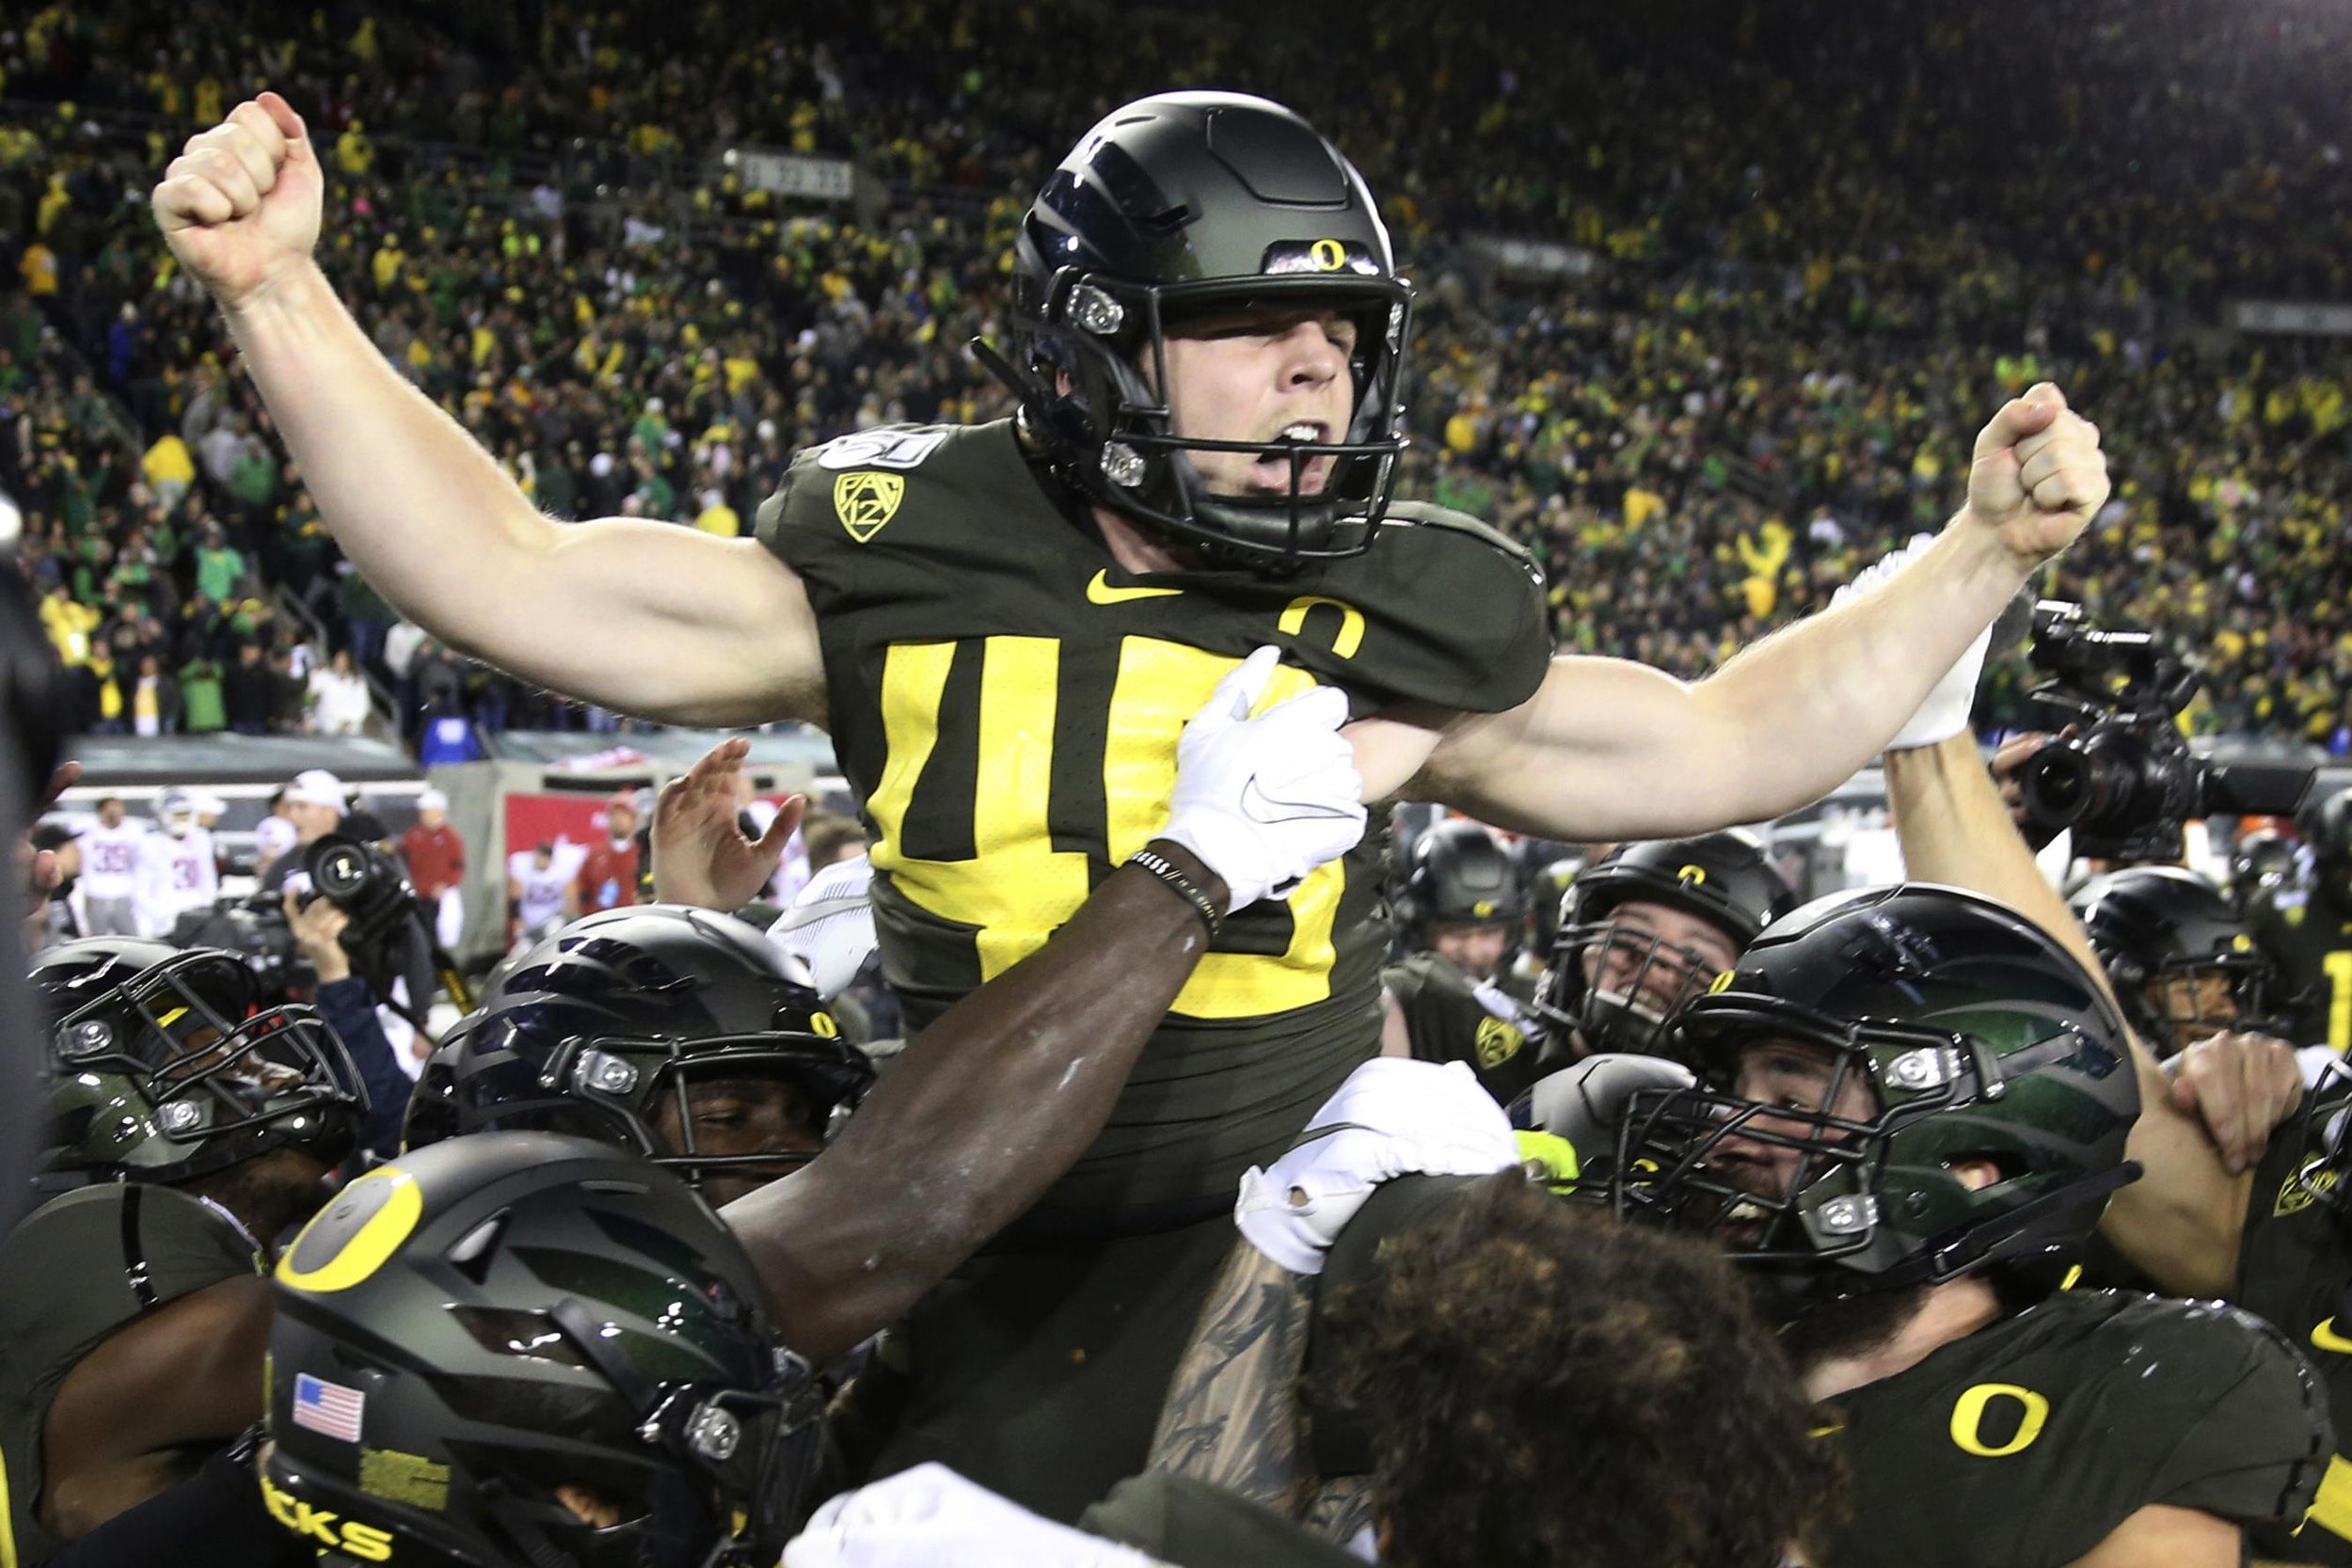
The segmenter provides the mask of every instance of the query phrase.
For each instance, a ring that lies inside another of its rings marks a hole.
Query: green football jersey
[[[1003,421],[977,427],[906,427],[866,432],[803,453],[758,515],[757,534],[803,581],[818,623],[832,736],[872,835],[873,903],[886,981],[904,998],[911,1030],[1036,950],[1104,879],[1164,824],[1181,729],[1225,674],[1259,645],[1274,643],[1285,654],[1267,704],[1324,682],[1343,689],[1358,718],[1411,702],[1463,711],[1504,711],[1534,693],[1551,654],[1540,573],[1525,551],[1473,520],[1427,506],[1398,505],[1370,552],[1275,578],[1231,570],[1130,575],[1060,503]],[[1352,1068],[1377,1049],[1379,969],[1391,940],[1382,890],[1386,834],[1372,833],[1347,856],[1230,921],[1149,1045],[1102,1137],[1045,1200],[1048,1207],[1101,1209],[1227,1200],[1242,1167],[1273,1157]]]
[[[2341,1174],[2321,1156],[2352,1100],[2338,1088],[2277,1134],[2255,1175],[2240,1242],[2233,1301],[2271,1323],[2308,1356],[2327,1387],[2332,1410],[2352,1411],[2352,1237],[2335,1190]],[[2310,1518],[2265,1528],[2254,1534],[2257,1557],[2352,1568],[2352,1465],[2340,1449],[2331,1458]]]
[[[1469,1065],[1497,1101],[1507,1104],[1534,1082],[1544,1035],[1542,1022],[1497,981],[1474,982],[1458,967],[1436,953],[1416,953],[1384,972],[1383,984],[1400,1008],[1415,1059],[1439,1063],[1460,1061]]]
[[[2325,1044],[2343,1053],[2352,1053],[2352,913],[2324,890],[2271,889],[2256,895],[2248,904],[2248,924],[2258,944],[2280,968],[2282,991],[2296,1002],[2291,1013],[2291,1038],[2296,1045]]]
[[[88,1187],[54,1199],[25,1217],[0,1244],[0,1487],[18,1562],[40,1562],[66,1544],[40,1524],[35,1511],[46,1483],[42,1461],[43,1440],[50,1408],[65,1377],[104,1339],[141,1315],[226,1279],[261,1273],[263,1264],[253,1244],[224,1211],[171,1188],[134,1183]]]
[[[2326,1394],[2303,1358],[2268,1324],[2235,1307],[2111,1291],[2065,1291],[1933,1352],[1917,1365],[1822,1405],[1820,1436],[1839,1443],[1852,1476],[1851,1514],[1826,1551],[1826,1568],[2059,1568],[2086,1555],[2141,1508],[2158,1504],[2201,1511],[2250,1527],[2300,1520],[2313,1498],[2331,1445]]]

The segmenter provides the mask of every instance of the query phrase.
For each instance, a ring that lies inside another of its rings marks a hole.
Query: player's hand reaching
[[[657,899],[731,912],[753,901],[774,875],[787,841],[800,823],[806,805],[805,797],[788,797],[759,839],[747,839],[739,823],[739,799],[738,782],[750,744],[739,738],[722,742],[661,789],[655,809],[650,838]]]
[[[1438,1064],[1378,1056],[1358,1068],[1308,1123],[1295,1148],[1263,1170],[1253,1166],[1242,1178],[1235,1216],[1240,1230],[1267,1259],[1297,1275],[1320,1275],[1328,1248],[1379,1182],[1406,1175],[1485,1175],[1517,1165],[1519,1154],[1507,1117],[1463,1062]]]
[[[2060,389],[2045,381],[2003,406],[1977,436],[1961,526],[1993,530],[2003,546],[2026,566],[2035,565],[2064,549],[2085,528],[2108,499],[2109,480],[2097,427],[2070,409]]]
[[[1581,1171],[1590,1179],[1597,1167],[1613,1160],[1619,1129],[1636,1093],[1662,1093],[1690,1086],[1696,1081],[1690,1069],[1666,1057],[1631,1053],[1599,1053],[1551,1073],[1533,1085],[1525,1096],[1523,1112],[1517,1101],[1512,1114],[1517,1124],[1562,1138],[1575,1149]]]
[[[1263,646],[1220,682],[1207,702],[1187,723],[1177,747],[1177,771],[1167,825],[1157,836],[1185,848],[1225,882],[1231,895],[1226,913],[1292,891],[1310,871],[1353,847],[1365,832],[1366,813],[1353,750],[1338,732],[1347,717],[1346,697],[1335,688],[1318,686],[1250,717],[1277,669],[1279,650]]]
[[[2273,1131],[2293,1114],[2305,1090],[2295,1049],[2289,1043],[2263,1034],[2225,1031],[2193,1043],[2163,1065],[2172,1081],[2167,1097],[2174,1108],[2201,1119],[2227,1168],[2235,1174],[2249,1170],[2262,1160]]]
[[[933,1461],[834,1497],[818,1509],[802,1533],[785,1546],[782,1568],[1148,1568],[1154,1560],[1134,1549],[1040,1517]]]
[[[191,137],[151,194],[154,217],[179,262],[202,283],[224,309],[233,309],[263,295],[270,288],[308,264],[320,231],[323,188],[321,169],[301,119],[279,94],[266,92],[235,107],[222,123]]]

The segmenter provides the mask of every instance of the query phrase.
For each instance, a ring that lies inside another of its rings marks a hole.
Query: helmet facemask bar
[[[1574,1029],[1591,1053],[1615,1052],[1665,1056],[1677,1054],[1670,1031],[1677,1017],[1721,973],[1713,959],[1694,948],[1668,942],[1662,936],[1622,926],[1613,919],[1564,927],[1558,937],[1534,1006],[1553,1027]],[[1620,985],[1608,985],[1612,954],[1627,955],[1632,969]],[[1672,982],[1662,1002],[1648,984],[1654,977]]]
[[[818,1448],[816,1441],[824,1412],[823,1384],[806,1359],[780,1345],[770,1350],[771,1375],[757,1387],[728,1387],[691,1382],[657,1382],[644,1371],[617,1338],[577,1297],[557,1301],[548,1314],[580,1359],[605,1378],[637,1414],[637,1439],[672,1457],[703,1481],[710,1500],[711,1546],[694,1568],[763,1568],[800,1518]]]
[[[1637,1094],[1621,1127],[1618,1172],[1611,1195],[1618,1213],[1708,1236],[1738,1265],[1786,1277],[1799,1293],[1819,1299],[1933,1278],[1943,1253],[1907,1267],[1877,1208],[1894,1135],[1934,1114],[2005,1092],[1993,1053],[1972,1036],[1877,1019],[1846,1025],[1803,1006],[1724,1000],[1679,1021],[1677,1051],[1699,1065],[1700,1082],[1690,1089]],[[1738,1092],[1742,1049],[1775,1040],[1818,1048],[1830,1058],[1829,1079],[1816,1105],[1764,1102]],[[1796,1150],[1802,1158],[1778,1190],[1758,1194],[1726,1176],[1725,1144],[1735,1139],[1750,1147]],[[1850,1084],[1864,1088],[1872,1110],[1867,1117],[1834,1113]],[[1879,1088],[1882,1069],[1890,1082],[1912,1085],[1894,1102]]]
[[[2289,1025],[2270,1011],[2270,992],[2278,980],[2277,969],[2265,956],[2252,953],[2174,959],[2158,964],[2140,985],[2118,985],[2119,997],[2128,998],[2131,1022],[2147,1027],[2150,1046],[2168,1058],[2221,1031],[2280,1033]],[[2227,1010],[2208,1010],[2206,999],[2212,989],[2220,990],[2228,998]],[[2185,1001],[2187,1006],[2175,1010],[2172,1002]],[[2206,984],[2217,980],[2219,988]]]
[[[1620,1124],[1618,1160],[1612,1180],[1612,1203],[1618,1214],[1704,1236],[1737,1262],[1767,1268],[1811,1265],[1849,1258],[1868,1249],[1875,1236],[1864,1204],[1887,1157],[1874,1088],[1868,1118],[1840,1117],[1832,1112],[1849,1083],[1871,1084],[1869,1054],[1831,1030],[1780,1017],[1739,1037],[1795,1039],[1825,1048],[1831,1070],[1818,1106],[1765,1103],[1739,1093],[1737,1043],[1688,1089],[1637,1092]],[[1777,1191],[1756,1191],[1726,1175],[1725,1145],[1734,1139],[1755,1148],[1793,1150],[1801,1157]]]
[[[117,1073],[127,1079],[153,1112],[156,1132],[169,1144],[197,1146],[234,1133],[317,1117],[327,1120],[366,1110],[368,1096],[342,1043],[312,1006],[282,1004],[233,1021],[206,998],[192,981],[199,970],[237,963],[222,955],[194,950],[153,966],[64,1018],[53,1033],[59,1071]],[[131,1040],[116,1038],[124,1008],[138,1022]],[[246,1147],[230,1159],[260,1151]]]
[[[549,1058],[540,1085],[570,1102],[597,1110],[631,1148],[699,1188],[711,1174],[726,1171],[778,1178],[808,1163],[820,1149],[761,1151],[728,1155],[700,1149],[691,1089],[698,1082],[749,1079],[779,1082],[802,1092],[820,1117],[819,1144],[872,1084],[872,1069],[840,1042],[814,1035],[771,1031],[701,1037],[691,1041],[614,1036],[578,1036],[565,1040]],[[676,1148],[665,1146],[653,1125],[664,1101],[674,1109],[679,1129]]]
[[[1268,572],[1359,554],[1370,546],[1390,504],[1404,447],[1400,388],[1412,291],[1398,278],[1347,275],[1290,274],[1145,285],[1065,267],[1025,328],[1031,340],[1030,386],[1016,388],[1065,451],[1066,476],[1096,502],[1175,536],[1208,546],[1214,562]],[[1256,442],[1180,436],[1172,427],[1167,348],[1168,318],[1260,306],[1311,308],[1322,302],[1356,322],[1359,339],[1349,367],[1354,399],[1345,440]],[[1190,456],[1200,451],[1286,459],[1289,476],[1281,495],[1263,499],[1208,493]],[[1321,492],[1300,490],[1307,464],[1323,456],[1333,462]],[[1067,393],[1053,385],[1057,373],[1071,378]]]

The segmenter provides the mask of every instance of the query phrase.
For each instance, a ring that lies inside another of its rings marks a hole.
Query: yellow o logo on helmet
[[[1725,970],[1718,974],[1710,983],[1708,989],[1708,995],[1718,993],[1728,989],[1734,982],[1736,972],[1732,970]]]
[[[358,1179],[305,1227],[279,1264],[276,1276],[281,1284],[314,1294],[346,1290],[369,1278],[413,1231],[423,1214],[422,1196],[412,1175],[395,1166],[389,1166]]]
[[[1345,245],[1339,240],[1327,238],[1315,241],[1310,248],[1310,256],[1317,270],[1327,272],[1343,270],[1347,264],[1347,254]]]
[[[1695,886],[1704,885],[1708,879],[1705,868],[1694,864],[1686,864],[1678,868],[1677,875],[1677,880]]]

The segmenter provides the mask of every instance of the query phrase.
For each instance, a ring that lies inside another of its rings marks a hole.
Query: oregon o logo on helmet
[[[1733,984],[1736,972],[1728,969],[1719,973],[1708,986],[1708,994],[1719,993],[1728,989]]]
[[[1708,874],[1704,867],[1694,864],[1684,864],[1677,869],[1677,876],[1678,881],[1693,886],[1703,886],[1708,879]]]
[[[1318,270],[1328,272],[1343,270],[1347,264],[1348,258],[1345,244],[1338,239],[1324,238],[1316,241],[1310,246],[1310,255]]]

